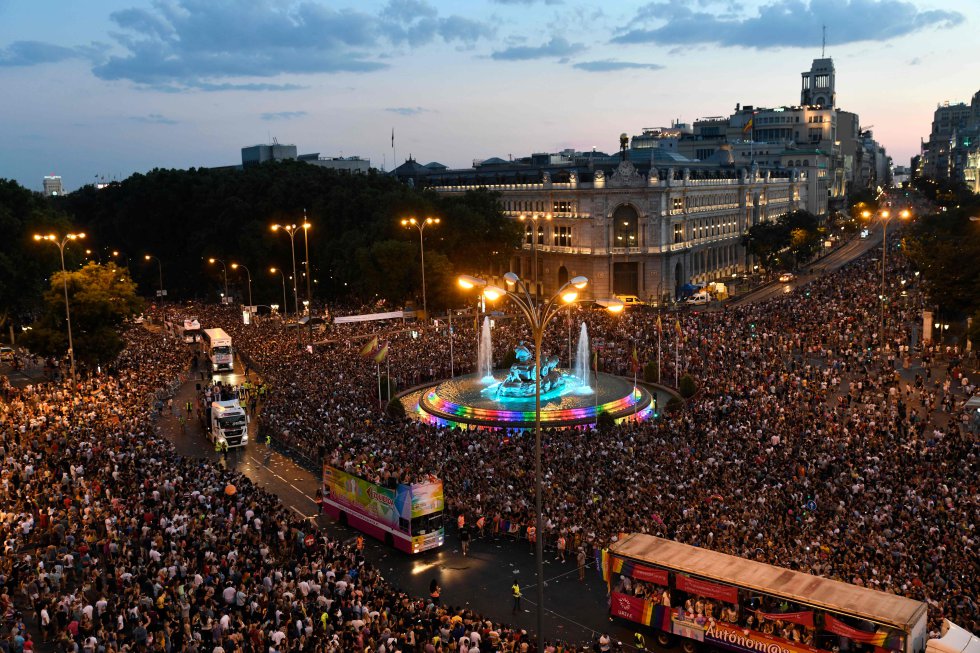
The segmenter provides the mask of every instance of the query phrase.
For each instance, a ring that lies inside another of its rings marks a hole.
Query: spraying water
[[[575,376],[583,389],[588,389],[591,377],[590,366],[590,347],[586,324],[583,322],[581,326],[575,361]]]
[[[483,324],[478,346],[477,372],[480,378],[486,381],[490,381],[494,380],[492,374],[492,355],[491,334],[489,318],[485,317]]]

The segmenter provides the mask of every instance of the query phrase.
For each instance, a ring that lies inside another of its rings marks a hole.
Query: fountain
[[[536,378],[541,378],[541,423],[550,428],[574,427],[595,424],[599,413],[608,413],[616,420],[644,420],[655,414],[657,397],[644,387],[634,387],[632,380],[607,374],[590,377],[588,337],[583,325],[579,348],[578,366],[585,382],[571,369],[560,369],[557,356],[541,353],[540,367],[536,366],[532,352],[521,342],[515,349],[515,363],[507,370],[493,370],[490,366],[490,334],[487,320],[479,345],[479,366],[475,373],[432,383],[404,394],[401,398],[409,414],[414,418],[431,424],[454,425],[469,428],[526,428],[535,425]]]
[[[590,390],[591,375],[590,366],[590,350],[589,339],[586,324],[583,322],[581,326],[579,339],[576,353],[574,373],[576,378],[580,384],[580,389]]]
[[[495,381],[492,372],[492,351],[490,322],[488,317],[485,317],[478,343],[477,370],[478,377],[486,383],[491,383]]]

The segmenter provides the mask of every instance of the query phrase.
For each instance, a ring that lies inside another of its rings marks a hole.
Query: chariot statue
[[[531,352],[522,341],[515,349],[515,357],[517,361],[510,369],[506,378],[497,388],[496,392],[499,396],[510,397],[533,397],[535,393],[535,366]],[[540,376],[541,394],[564,388],[564,378],[558,368],[559,358],[553,355],[541,360]]]

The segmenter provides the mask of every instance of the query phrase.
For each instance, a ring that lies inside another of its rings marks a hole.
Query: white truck
[[[232,339],[223,329],[218,328],[203,330],[203,344],[205,353],[211,364],[213,372],[232,371],[234,366],[233,361]]]
[[[182,324],[177,327],[182,340],[186,343],[191,344],[198,342],[201,337],[201,325],[196,315],[190,317],[186,317],[182,320]]]
[[[249,419],[246,412],[236,399],[222,401],[213,401],[211,405],[211,421],[208,433],[209,438],[213,443],[224,442],[229,449],[246,445],[248,441],[248,427]]]

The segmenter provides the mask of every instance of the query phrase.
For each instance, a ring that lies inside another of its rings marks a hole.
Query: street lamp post
[[[130,266],[129,257],[125,252],[121,252],[118,250],[112,250],[112,257],[115,258],[121,257],[125,259],[127,271],[129,271]]]
[[[564,306],[578,300],[578,292],[588,286],[589,280],[583,276],[575,277],[561,286],[557,292],[542,305],[537,303],[524,282],[512,271],[503,276],[512,290],[489,285],[485,280],[466,275],[458,277],[459,285],[467,289],[482,287],[484,297],[492,301],[504,297],[509,298],[526,320],[534,338],[535,374],[535,536],[536,569],[538,650],[544,650],[544,619],[543,519],[542,498],[543,494],[541,412],[541,351],[544,333],[548,324]],[[603,300],[598,303],[614,313],[622,310],[622,302],[615,300]]]
[[[308,233],[312,225],[306,218],[306,209],[304,209],[304,220],[302,225],[304,236],[305,265],[306,271],[307,301],[308,299],[310,310],[312,314],[311,275],[308,242]]]
[[[282,276],[283,299],[283,313],[288,312],[288,308],[286,294],[286,281],[284,273],[281,269],[274,267],[270,268],[270,273],[274,274],[278,272]]]
[[[50,234],[43,236],[36,234],[33,237],[35,241],[46,241],[51,242],[59,248],[60,254],[61,266],[63,277],[63,287],[66,309],[66,322],[68,341],[68,350],[70,362],[70,369],[72,381],[72,388],[74,392],[77,379],[71,325],[71,321],[67,283],[67,274],[65,266],[64,253],[65,246],[72,241],[85,238],[85,233],[72,233],[66,234],[60,241],[55,234]]]
[[[143,257],[147,261],[154,260],[158,263],[159,285],[159,295],[162,299],[164,290],[163,284],[162,271],[162,264],[161,260],[157,257],[152,255],[147,254]]]
[[[227,271],[226,263],[222,260],[214,258],[209,258],[208,261],[212,264],[218,263],[221,264],[223,272],[224,288],[223,303],[228,301],[229,294],[228,294]]]
[[[887,227],[892,215],[888,209],[882,209],[878,214],[878,218],[883,227],[882,246],[881,273],[880,314],[880,330],[879,343],[882,354],[882,360],[884,360],[885,352],[885,339],[886,335],[885,330],[886,304],[887,300],[886,289],[887,235]],[[907,220],[911,215],[907,209],[903,209],[899,214],[902,220]],[[861,215],[867,219],[871,217],[870,211],[863,211]]]
[[[409,228],[414,227],[418,229],[420,237],[421,272],[422,280],[423,310],[427,320],[428,319],[426,296],[424,258],[424,240],[423,235],[426,227],[432,225],[439,224],[442,219],[429,217],[422,220],[418,220],[414,217],[406,219],[401,219],[402,226]]]
[[[247,276],[248,284],[248,299],[249,313],[251,316],[252,306],[251,278],[249,269],[245,265],[241,265],[236,263],[231,264],[232,269],[241,269],[245,270]]]
[[[294,237],[297,230],[302,227],[295,224],[283,225],[279,224],[275,224],[270,227],[273,232],[282,230],[289,235],[291,244],[293,275],[294,306],[296,318],[299,319],[299,308],[297,282],[295,243]]]

